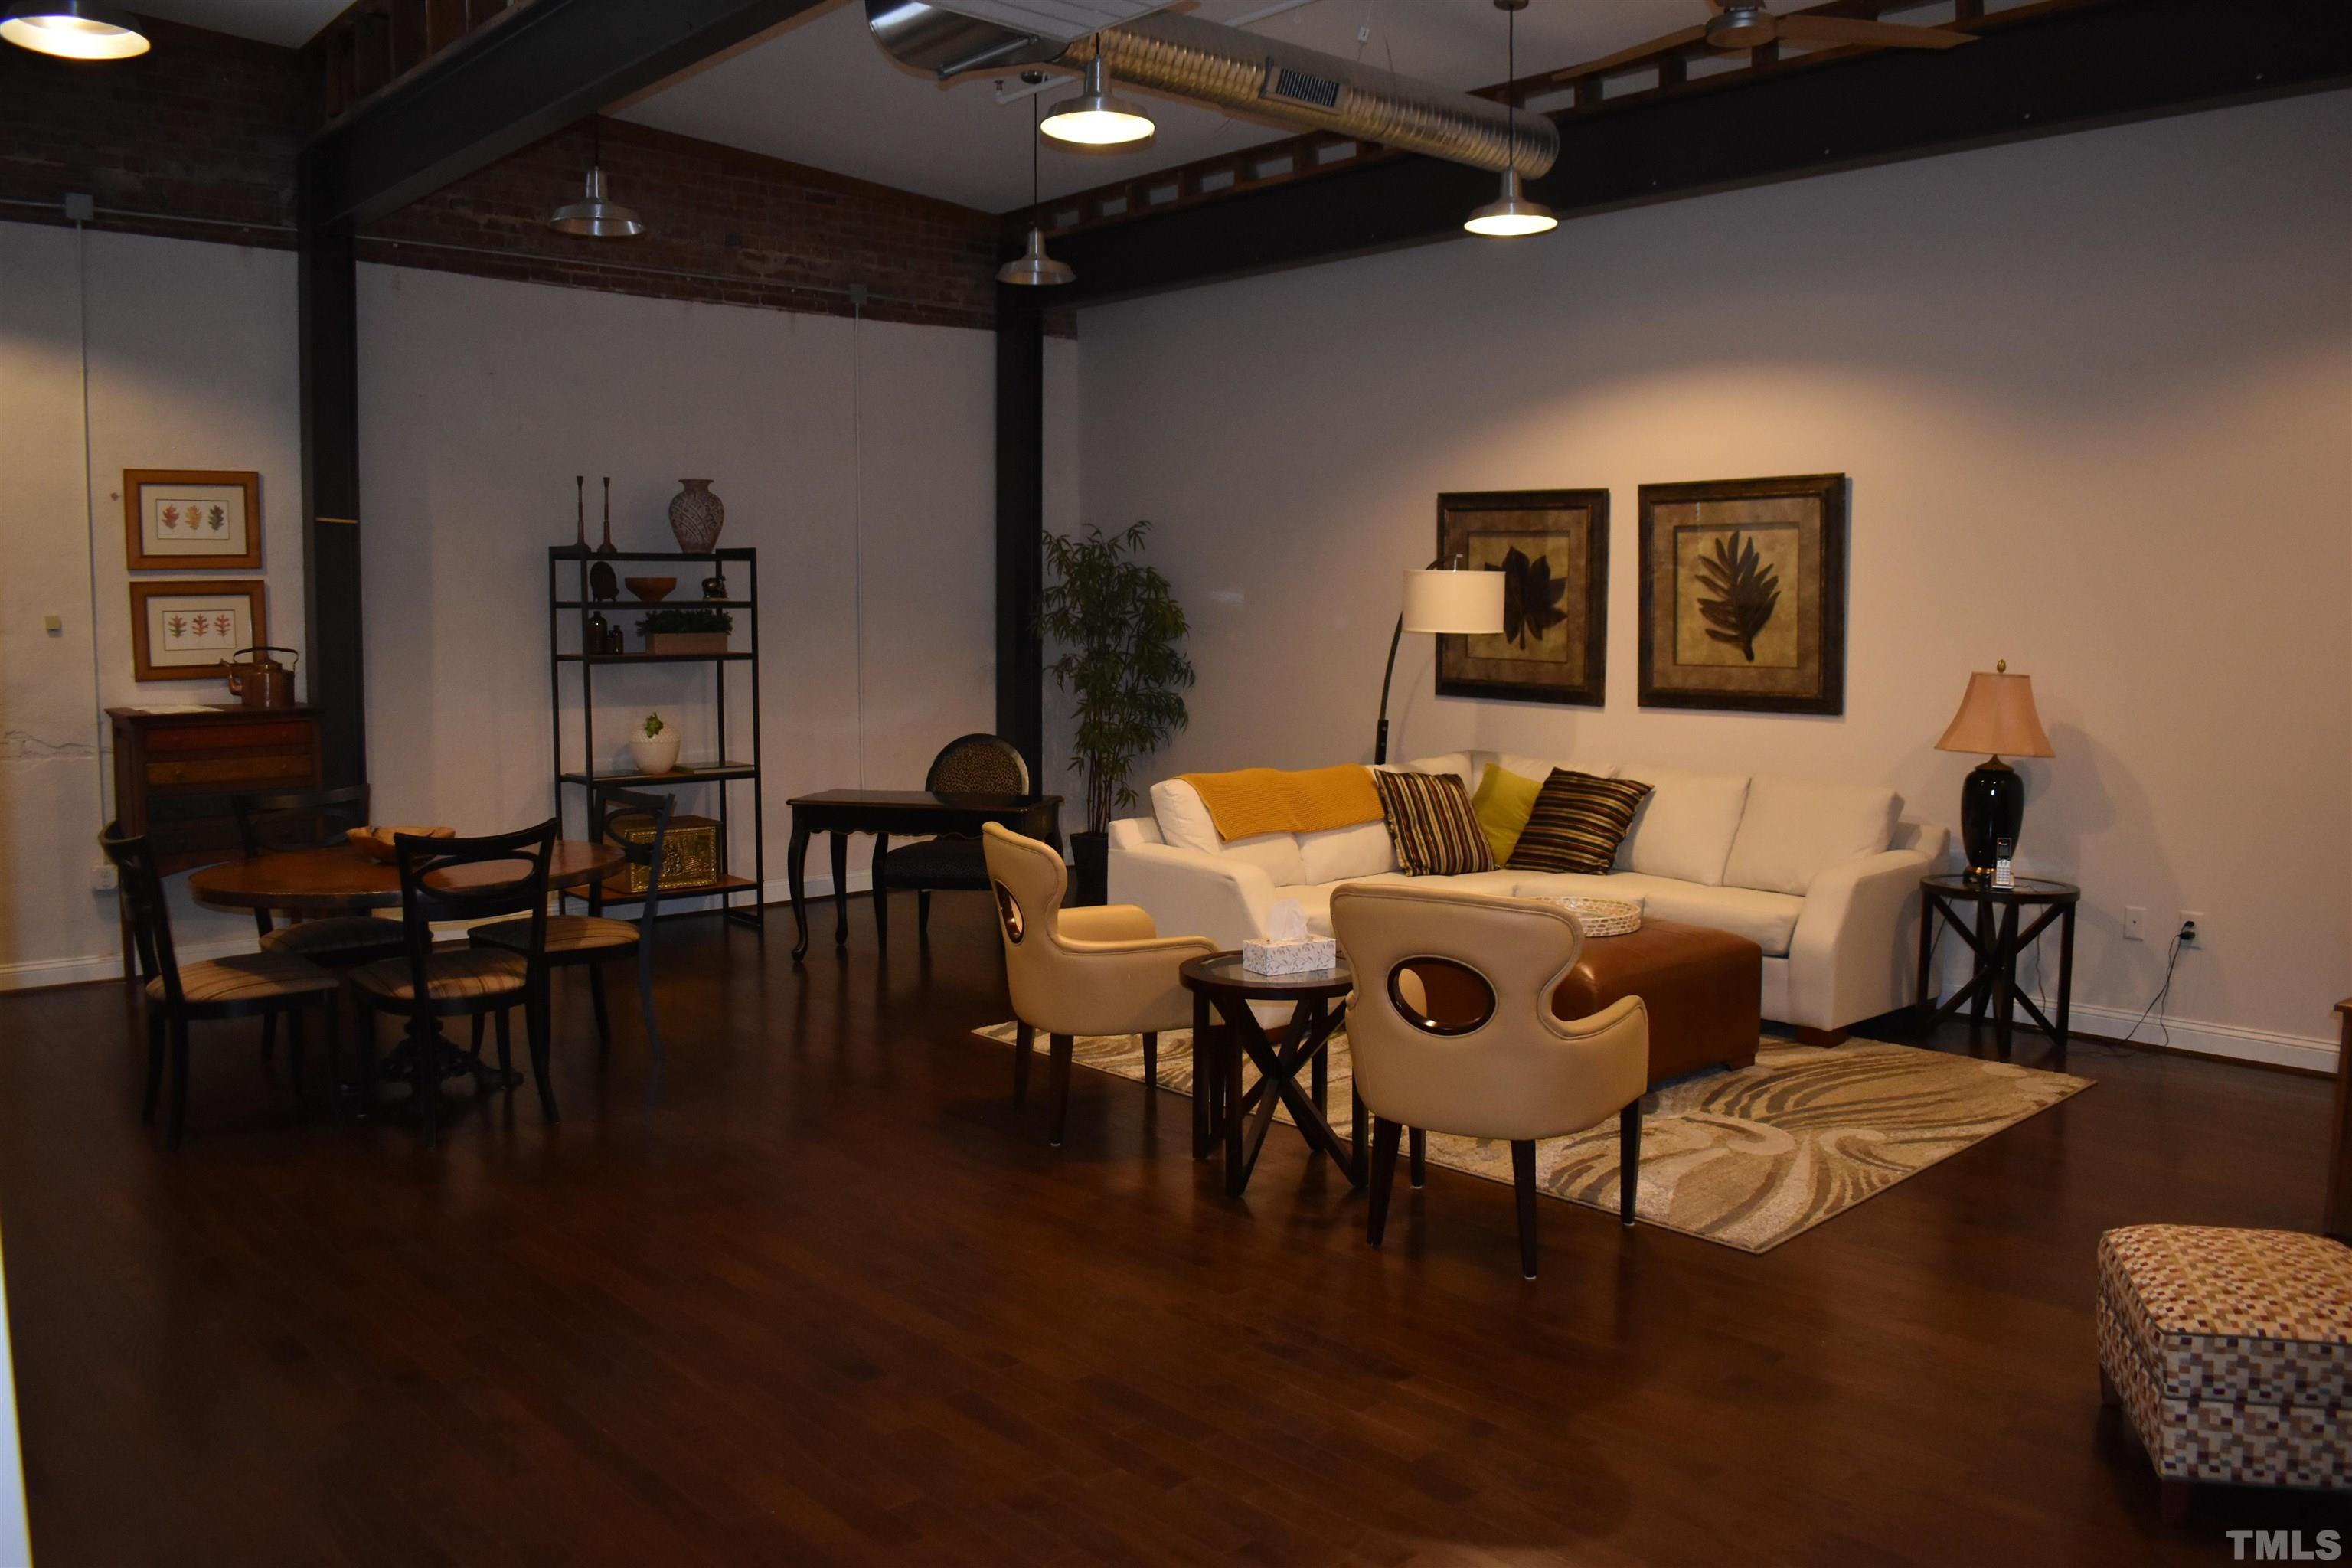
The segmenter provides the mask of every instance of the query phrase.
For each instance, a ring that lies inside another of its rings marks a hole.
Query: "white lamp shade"
[[[1405,631],[1427,634],[1479,635],[1499,634],[1504,628],[1505,574],[1482,570],[1414,570],[1402,573],[1402,625]]]

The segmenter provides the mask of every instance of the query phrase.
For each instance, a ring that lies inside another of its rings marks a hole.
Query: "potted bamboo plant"
[[[1139,560],[1150,525],[1142,521],[1109,537],[1091,526],[1073,538],[1046,534],[1043,546],[1051,580],[1040,598],[1039,630],[1062,651],[1048,668],[1061,689],[1074,697],[1076,729],[1069,768],[1085,775],[1086,829],[1072,836],[1076,869],[1073,903],[1091,906],[1107,900],[1108,826],[1114,809],[1134,805],[1133,769],[1188,722],[1182,690],[1193,684],[1194,673],[1181,648],[1189,624],[1164,575]]]

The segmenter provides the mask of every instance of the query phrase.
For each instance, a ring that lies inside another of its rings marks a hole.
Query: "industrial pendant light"
[[[1032,154],[1033,212],[1024,255],[1003,265],[995,276],[1001,283],[1020,286],[1046,286],[1068,284],[1076,280],[1073,268],[1045,254],[1041,223],[1036,125],[1036,98],[1030,96],[1034,129],[1029,140]],[[1023,80],[1033,86],[1042,79],[1042,73],[1024,72]]]
[[[1516,162],[1516,117],[1517,99],[1515,49],[1515,15],[1528,4],[1528,0],[1495,0],[1496,6],[1507,13],[1507,157],[1511,161],[1504,173],[1499,198],[1475,209],[1463,225],[1469,233],[1488,237],[1513,237],[1545,233],[1557,226],[1557,217],[1548,207],[1525,196]]]
[[[1044,133],[1063,142],[1085,147],[1134,149],[1148,144],[1155,134],[1156,125],[1139,106],[1111,92],[1103,41],[1097,34],[1093,57],[1085,69],[1080,94],[1055,104],[1042,124]]]
[[[0,10],[0,38],[32,51],[77,60],[110,60],[133,58],[148,52],[151,43],[134,17],[118,10],[77,0],[17,0]]]
[[[601,117],[592,117],[592,163],[585,179],[583,199],[558,206],[547,218],[547,226],[558,233],[590,237],[629,237],[645,234],[646,226],[635,211],[609,200],[601,163]]]

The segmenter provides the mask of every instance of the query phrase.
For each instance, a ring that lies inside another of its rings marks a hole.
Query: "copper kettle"
[[[245,708],[280,709],[295,706],[293,663],[282,664],[268,657],[271,653],[286,652],[291,661],[299,658],[298,650],[265,646],[237,650],[229,660],[222,661],[231,695],[240,698]],[[248,654],[259,657],[247,659]]]

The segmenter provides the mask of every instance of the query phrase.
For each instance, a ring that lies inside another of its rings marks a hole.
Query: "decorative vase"
[[[723,528],[725,510],[722,500],[710,490],[710,479],[683,479],[681,490],[669,503],[669,521],[680,550],[687,554],[708,554],[713,551]]]
[[[647,774],[667,773],[674,768],[680,747],[680,738],[673,727],[653,737],[638,735],[629,741],[630,751],[639,772]]]

